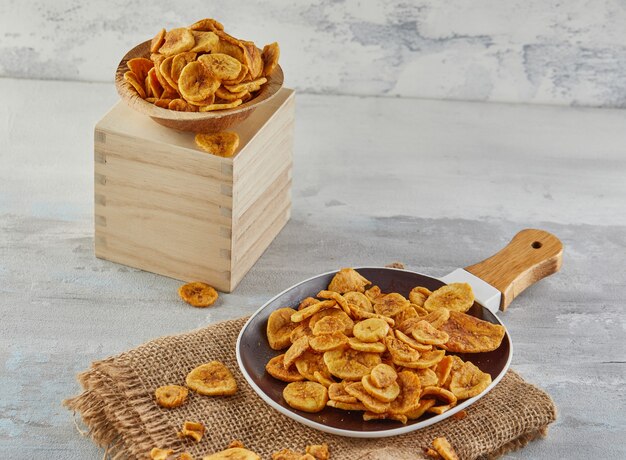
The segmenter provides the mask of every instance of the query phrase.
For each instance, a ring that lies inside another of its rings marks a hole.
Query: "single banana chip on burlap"
[[[472,363],[467,360],[461,368],[453,373],[449,386],[452,393],[459,399],[468,399],[478,395],[488,387],[492,380],[491,375],[482,371]]]
[[[290,449],[285,448],[273,453],[271,459],[274,460],[302,460],[303,456],[302,452],[297,452]]]
[[[306,445],[305,452],[315,458],[315,460],[329,460],[330,454],[328,444],[324,443],[320,445]]]
[[[275,350],[280,350],[286,348],[291,345],[290,335],[298,325],[291,321],[291,315],[296,312],[291,308],[286,307],[284,308],[279,308],[271,313],[268,319],[266,330],[267,337],[270,347]]]
[[[448,334],[435,328],[427,321],[421,319],[412,330],[411,334],[417,342],[429,345],[435,345],[439,346],[445,344],[449,338]]]
[[[177,385],[166,385],[160,387],[155,390],[155,398],[158,405],[165,408],[173,408],[178,407],[184,404],[188,395],[188,388]]]
[[[240,73],[242,64],[236,59],[228,55],[220,53],[213,53],[211,54],[205,54],[199,57],[198,61],[204,65],[212,72],[215,77],[221,81],[234,79],[238,77]],[[229,87],[227,89],[232,92],[240,92],[241,90],[231,91]]]
[[[142,82],[138,78],[133,71],[130,71],[125,72],[123,77],[126,82],[131,85],[142,99],[146,99],[146,92]]]
[[[202,395],[211,396],[232,395],[236,393],[237,389],[237,384],[231,372],[225,365],[218,361],[212,361],[201,365],[192,370],[186,377],[186,384],[189,388]]]
[[[430,294],[423,305],[426,310],[433,311],[438,308],[446,308],[453,311],[464,312],[470,309],[474,302],[474,294],[471,286],[467,283],[453,283],[441,287]]]
[[[263,62],[263,70],[262,75],[267,77],[271,75],[276,67],[280,56],[280,49],[278,44],[279,43],[275,42],[264,46],[261,55]]]
[[[182,300],[195,307],[207,307],[213,305],[219,296],[216,290],[211,286],[202,282],[192,282],[184,285],[178,289],[178,293]]]
[[[354,325],[353,332],[354,336],[359,340],[363,342],[378,342],[387,336],[389,329],[389,324],[380,318],[370,318],[359,322]]]
[[[362,378],[361,382],[366,392],[380,401],[385,402],[390,402],[394,400],[399,395],[400,389],[399,385],[395,381],[386,387],[380,388],[373,383],[370,375],[367,375]]]
[[[396,382],[398,377],[397,373],[393,367],[389,365],[385,364],[379,364],[373,368],[370,375],[371,379],[371,383],[378,388],[384,388]]]
[[[337,292],[341,294],[352,291],[361,292],[365,292],[365,286],[369,285],[372,283],[357,272],[357,271],[351,268],[342,268],[333,278],[328,286],[328,290]]]
[[[451,445],[448,440],[444,437],[437,437],[432,441],[433,446],[439,455],[445,460],[460,460],[456,452]]]
[[[325,407],[328,400],[328,392],[326,387],[316,382],[307,381],[301,382],[293,382],[288,384],[283,391],[283,396],[286,402],[293,408],[307,412],[313,413],[321,411]]]
[[[159,47],[158,52],[165,56],[170,56],[191,50],[195,43],[195,39],[190,29],[184,28],[175,28],[165,33],[165,42]]]
[[[380,354],[376,353],[362,352],[350,349],[334,350],[325,352],[323,356],[324,362],[331,374],[338,378],[348,380],[360,381],[364,375],[370,374],[372,368],[381,363],[381,359]]]
[[[261,457],[255,453],[247,449],[238,447],[234,447],[206,456],[204,456],[202,460],[261,460]]]
[[[203,424],[199,422],[185,421],[183,424],[181,431],[177,433],[177,436],[182,439],[183,438],[191,438],[196,442],[200,442],[205,432],[205,428]]]
[[[229,131],[225,131],[217,133],[207,134],[198,133],[195,137],[196,144],[202,149],[214,155],[224,157],[230,157],[234,155],[239,145],[239,136],[237,133]],[[204,111],[205,108],[211,106],[200,107],[200,111]]]
[[[173,454],[175,452],[171,449],[153,448],[150,453],[150,458],[153,460],[167,460],[169,456]]]
[[[279,380],[286,382],[290,382],[301,381],[305,378],[300,374],[295,366],[286,367],[284,363],[284,353],[271,359],[267,363],[265,368],[268,373],[273,377]]]
[[[441,347],[449,351],[463,353],[475,353],[493,351],[499,347],[504,337],[505,329],[502,325],[494,324],[460,312],[450,311],[449,318],[439,329],[449,335],[448,341]]]
[[[201,62],[195,61],[186,65],[183,69],[178,80],[178,89],[183,97],[188,100],[199,101],[204,100],[214,93],[220,85],[220,82]]]

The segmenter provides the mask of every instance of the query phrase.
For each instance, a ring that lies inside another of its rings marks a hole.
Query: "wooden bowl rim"
[[[227,117],[235,116],[254,109],[271,99],[283,87],[284,75],[281,66],[277,65],[271,75],[266,77],[268,81],[264,84],[253,99],[234,108],[210,112],[182,112],[159,107],[141,98],[138,93],[129,87],[123,77],[125,72],[130,70],[127,65],[127,61],[133,58],[141,57],[150,58],[150,39],[139,44],[127,52],[118,65],[116,71],[115,83],[116,89],[121,98],[132,108],[144,114],[154,118],[179,122],[190,121],[194,122],[216,120]]]

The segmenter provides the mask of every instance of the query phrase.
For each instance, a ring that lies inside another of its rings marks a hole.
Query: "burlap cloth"
[[[79,414],[89,429],[88,434],[96,443],[106,449],[112,459],[146,459],[152,447],[170,447],[177,452],[188,451],[197,458],[223,449],[235,438],[267,460],[274,452],[286,447],[302,452],[306,444],[327,442],[330,446],[332,459],[424,459],[421,447],[429,445],[435,436],[446,436],[456,449],[461,459],[491,459],[524,446],[530,441],[546,434],[548,425],[556,419],[555,406],[548,395],[510,371],[492,391],[467,410],[468,416],[461,420],[450,418],[442,422],[406,435],[371,440],[340,437],[317,431],[292,420],[269,407],[255,394],[238,369],[235,354],[236,339],[247,318],[242,318],[213,325],[185,334],[157,339],[117,356],[93,363],[90,369],[77,376],[84,389],[83,393],[63,403]],[[187,404],[170,410],[157,407],[153,396],[155,388],[165,384],[184,384],[186,373],[201,363],[216,359],[223,362],[233,371],[239,387],[237,394],[230,397],[206,397],[190,392]],[[208,429],[200,443],[178,439],[176,434],[185,420],[202,421]]]

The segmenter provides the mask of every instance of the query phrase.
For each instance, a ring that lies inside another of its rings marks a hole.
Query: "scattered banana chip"
[[[168,385],[159,387],[155,391],[155,398],[158,405],[165,408],[173,408],[178,407],[184,404],[188,395],[188,389],[184,387],[176,385]]]
[[[224,157],[230,157],[234,155],[239,145],[239,137],[237,133],[228,131],[209,134],[196,134],[195,139],[196,144],[202,149],[214,155]],[[210,105],[206,106],[200,107],[200,111],[212,106]]]
[[[420,286],[411,289],[408,299],[399,293],[384,293],[377,285],[364,290],[371,283],[355,270],[346,268],[334,275],[327,289],[319,291],[315,297],[307,297],[290,308],[279,309],[271,314],[268,320],[268,341],[281,339],[277,349],[289,346],[286,352],[271,359],[266,367],[268,373],[278,379],[289,383],[285,389],[284,398],[290,406],[312,412],[321,411],[325,407],[349,411],[362,411],[364,420],[389,420],[404,423],[421,418],[424,414],[443,414],[457,405],[458,401],[482,394],[491,382],[491,376],[458,356],[447,355],[446,351],[472,352],[489,351],[500,344],[504,334],[504,328],[437,304],[429,311],[420,306],[437,293]],[[311,453],[302,455],[297,460],[316,459]],[[225,35],[221,40],[231,44],[232,39]],[[460,286],[455,292],[466,289]]]
[[[201,365],[192,370],[186,377],[186,385],[191,389],[200,394],[210,396],[232,395],[236,393],[237,389],[237,384],[231,372],[225,365],[218,361],[212,361]]]
[[[423,305],[426,310],[433,311],[438,308],[445,308],[452,311],[465,312],[470,309],[474,302],[474,294],[471,286],[467,283],[452,283],[438,289],[428,296]]]
[[[261,457],[255,453],[247,449],[238,447],[234,447],[206,456],[204,456],[202,460],[261,460]]]
[[[168,457],[174,453],[175,452],[171,449],[170,449],[153,448],[150,453],[150,458],[154,460],[167,460]]]
[[[283,396],[286,402],[293,408],[307,412],[313,413],[321,411],[325,407],[328,400],[328,392],[326,387],[318,383],[309,381],[293,382],[288,384],[283,391]]]
[[[444,460],[460,460],[457,454],[448,440],[444,437],[438,437],[433,440],[432,444],[435,449]]]
[[[272,460],[301,460],[303,455],[290,449],[283,449],[279,451],[272,454]]]
[[[207,307],[213,305],[218,298],[218,294],[216,290],[208,284],[201,282],[191,282],[180,287],[178,291],[180,297],[187,303],[195,307]]]
[[[328,444],[324,443],[320,445],[307,445],[305,450],[307,454],[311,455],[316,460],[329,460],[330,456]]]
[[[267,337],[270,347],[275,350],[281,350],[291,345],[290,335],[298,324],[291,322],[291,315],[296,311],[290,308],[281,308],[272,312],[268,319],[267,327],[266,329]]]
[[[177,433],[179,438],[191,438],[196,442],[200,442],[205,431],[205,427],[202,423],[198,422],[184,421],[181,431]]]

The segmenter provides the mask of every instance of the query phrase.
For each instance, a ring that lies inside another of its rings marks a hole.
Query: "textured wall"
[[[261,44],[275,40],[280,41],[288,84],[302,91],[347,94],[399,96],[622,107],[626,106],[626,2],[618,0],[485,0],[356,1],[319,0],[314,3],[283,0],[203,2],[190,0],[142,2],[135,0],[87,1],[71,0],[39,1],[0,0],[0,76],[95,81],[112,81],[115,65],[127,49],[153,35],[162,25],[169,28],[190,23],[204,16],[220,18],[231,32]]]

